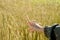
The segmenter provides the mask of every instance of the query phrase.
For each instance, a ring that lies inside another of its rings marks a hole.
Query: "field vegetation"
[[[26,15],[28,15],[31,20],[37,20],[35,21],[41,24],[41,25],[45,27],[46,25],[50,26],[55,23],[56,23],[60,24],[60,1],[58,0],[0,0],[0,40],[47,40],[49,39],[45,37],[44,33],[40,33],[35,31],[33,32],[31,32],[28,30],[29,26],[27,24]]]

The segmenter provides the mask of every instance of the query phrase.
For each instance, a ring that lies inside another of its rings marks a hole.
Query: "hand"
[[[43,32],[44,30],[44,28],[42,26],[37,23],[33,21],[28,21],[28,25],[31,29],[29,30],[36,31]]]
[[[36,31],[43,32],[44,30],[44,28],[40,25],[34,21],[31,21],[27,15],[26,17],[27,19],[27,23],[30,28],[31,31]]]

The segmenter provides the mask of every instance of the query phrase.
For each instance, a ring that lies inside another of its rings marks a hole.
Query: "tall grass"
[[[0,40],[47,40],[49,39],[45,37],[44,33],[36,32],[37,31],[31,32],[28,30],[29,26],[27,24],[26,19],[26,15],[28,15],[29,16],[31,20],[36,20],[36,22],[41,23],[42,26],[50,25],[49,26],[55,23],[59,23],[60,25],[60,4],[59,0],[54,0],[56,1],[50,0],[51,1],[44,0],[46,1],[42,0],[43,1],[39,0],[0,0]]]

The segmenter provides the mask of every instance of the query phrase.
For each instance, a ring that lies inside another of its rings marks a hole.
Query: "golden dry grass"
[[[36,32],[29,32],[28,30],[28,26],[26,22],[26,15],[28,15],[29,16],[31,20],[35,20],[40,23],[44,26],[47,25],[51,25],[55,23],[59,23],[60,25],[60,1],[58,0],[48,0],[50,1],[46,0],[0,0],[0,40],[48,40],[44,35],[43,33],[39,33],[35,31]]]

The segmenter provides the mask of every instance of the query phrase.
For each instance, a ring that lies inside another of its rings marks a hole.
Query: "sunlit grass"
[[[36,20],[36,22],[41,23],[42,26],[50,25],[49,26],[55,23],[59,23],[60,25],[60,4],[59,0],[54,0],[56,1],[52,0],[48,0],[50,1],[44,0],[0,0],[0,40],[48,40],[44,35],[44,33],[40,33],[35,31],[33,32],[31,32],[27,29],[29,28],[27,24],[26,15],[28,15],[31,20]]]

